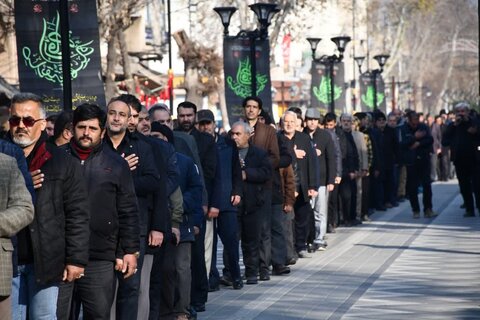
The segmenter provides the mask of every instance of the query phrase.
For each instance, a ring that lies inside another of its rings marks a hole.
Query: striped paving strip
[[[329,239],[331,250],[318,254],[312,259],[301,259],[294,268],[291,275],[287,277],[274,277],[271,281],[255,286],[246,286],[242,291],[224,290],[210,295],[206,313],[202,315],[201,319],[224,319],[227,315],[229,319],[314,319],[341,318],[350,308],[420,233],[431,220],[412,220],[409,205],[405,205],[375,217],[376,221],[353,229],[344,229]],[[445,208],[452,195],[442,202],[441,208]],[[388,250],[378,250],[384,247]]]

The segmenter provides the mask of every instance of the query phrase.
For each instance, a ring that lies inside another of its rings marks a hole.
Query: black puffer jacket
[[[115,261],[116,255],[120,258],[124,254],[131,254],[139,251],[139,217],[137,201],[131,173],[127,163],[123,158],[101,144],[95,148],[86,160],[81,161],[71,142],[65,146],[67,152],[69,153],[83,165],[84,173],[87,182],[89,206],[91,214],[90,219],[90,260],[102,260]]]
[[[65,264],[85,266],[88,261],[89,217],[88,204],[86,186],[81,167],[70,157],[54,145],[45,142],[43,138],[35,148],[28,162],[30,171],[40,169],[45,176],[41,188],[35,190],[36,195],[34,220],[29,226],[34,262],[36,281],[41,284],[47,284],[61,281]]]

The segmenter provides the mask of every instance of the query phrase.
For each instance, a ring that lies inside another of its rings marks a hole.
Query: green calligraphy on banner
[[[22,55],[25,60],[25,64],[34,71],[37,76],[51,82],[62,85],[63,81],[62,68],[61,36],[59,32],[59,13],[57,10],[56,15],[50,22],[43,18],[43,31],[39,43],[37,53],[32,53],[32,49],[26,46],[22,50]],[[94,41],[84,42],[73,36],[70,30],[70,39],[69,43],[71,55],[71,74],[72,80],[77,78],[80,71],[84,70],[88,65],[90,61],[89,57],[95,50],[90,46]]]
[[[375,100],[374,102],[375,96],[375,90],[373,86],[368,86],[365,94],[362,94],[361,98],[363,103],[369,108],[372,109],[374,108]],[[384,99],[384,94],[379,92],[377,92],[377,106],[381,105]]]
[[[327,76],[323,76],[318,86],[319,87],[312,87],[314,95],[318,100],[319,101],[325,104],[330,104],[331,102],[331,87],[332,83],[331,78]],[[339,99],[341,97],[342,93],[342,88],[334,84],[334,101]]]
[[[236,95],[240,97],[245,98],[251,95],[251,91],[252,79],[250,59],[246,58],[239,61],[239,66],[236,73],[236,80],[231,76],[227,76],[226,81],[229,87]],[[268,76],[261,74],[256,74],[257,86],[257,90],[256,95],[258,96],[265,88],[268,81]]]

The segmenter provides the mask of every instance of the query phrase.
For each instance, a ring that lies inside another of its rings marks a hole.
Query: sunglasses
[[[20,124],[21,120],[25,126],[26,127],[33,127],[37,121],[43,120],[45,119],[39,119],[35,120],[33,117],[29,116],[27,117],[11,116],[8,121],[9,121],[10,126],[17,126]]]

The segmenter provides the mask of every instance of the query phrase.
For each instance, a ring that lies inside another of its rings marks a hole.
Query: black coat
[[[277,139],[279,147],[279,152],[280,158],[278,166],[273,173],[273,178],[272,183],[273,187],[272,192],[272,204],[284,204],[284,198],[281,178],[280,173],[280,168],[286,168],[292,164],[292,155],[289,149],[289,145],[288,140],[280,131],[277,135]]]
[[[244,161],[245,165],[242,169],[246,175],[246,180],[243,181],[243,189],[242,208],[244,213],[249,213],[259,209],[265,203],[264,190],[268,188],[267,185],[271,178],[272,172],[272,167],[269,160],[269,156],[267,152],[250,144],[247,154]]]
[[[304,150],[306,152],[306,156],[300,159],[296,158],[298,168],[298,172],[300,177],[300,188],[303,195],[305,201],[309,201],[308,192],[309,189],[317,190],[319,186],[319,182],[317,179],[317,167],[316,156],[313,149],[310,139],[308,135],[302,132],[296,131],[291,141],[296,149]]]
[[[215,178],[216,164],[217,160],[216,153],[216,146],[214,138],[209,134],[202,132],[198,131],[197,129],[193,128],[190,134],[194,137],[197,144],[200,159],[202,168],[204,181],[208,194],[211,194],[213,185]]]
[[[90,231],[89,226],[89,216],[91,212],[88,203],[87,187],[83,175],[81,166],[62,150],[51,144],[45,142],[46,138],[44,135],[27,159],[30,172],[40,168],[45,177],[41,187],[35,190],[35,214],[33,222],[28,226],[32,247],[36,281],[41,284],[57,283],[61,281],[66,264],[81,266],[86,266],[89,258],[88,245]]]
[[[413,165],[419,161],[429,161],[430,157],[430,153],[433,152],[433,138],[427,125],[420,123],[418,124],[417,128],[413,129],[408,123],[406,123],[399,127],[399,143],[400,147],[401,163],[407,165]],[[415,131],[425,131],[426,135],[420,139],[417,140],[415,137]],[[415,149],[409,149],[417,141],[421,144]]]
[[[110,139],[106,134],[105,139],[105,146],[108,146],[114,152],[125,157],[134,154],[140,159],[135,170],[131,171],[138,203],[140,224],[140,236],[146,236],[149,230],[151,230],[148,224],[149,220],[149,208],[152,208],[153,194],[158,191],[160,181],[160,177],[154,160],[152,146],[142,139],[138,133],[127,133],[122,141],[115,150]]]
[[[83,174],[87,181],[88,191],[87,197],[91,214],[90,221],[90,260],[100,260],[115,261],[116,257],[120,258],[125,254],[132,254],[139,251],[139,240],[140,236],[138,208],[133,181],[127,162],[120,156],[101,143],[94,149],[86,160],[81,160],[73,147],[72,142],[64,147],[83,167]]]
[[[338,131],[339,140],[340,138],[340,143],[343,147],[342,152],[342,179],[346,179],[350,180],[349,174],[357,171],[360,169],[358,152],[351,132],[346,132],[342,129],[340,127]]]
[[[328,184],[334,184],[335,177],[336,173],[336,160],[334,143],[332,137],[330,133],[323,129],[317,129],[312,136],[312,142],[315,153],[315,155],[317,154],[315,149],[319,149],[321,153],[320,156],[317,156],[318,170],[319,168],[318,174],[319,186],[325,186]]]

